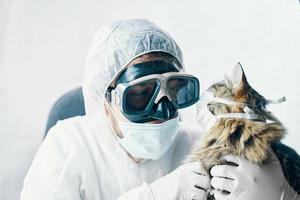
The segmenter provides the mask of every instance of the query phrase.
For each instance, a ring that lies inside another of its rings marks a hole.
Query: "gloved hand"
[[[210,186],[210,179],[208,175],[205,171],[201,163],[202,162],[192,162],[180,166],[169,174],[155,181],[149,185],[152,191],[153,199],[158,200],[201,200],[206,200],[207,195],[207,191]]]
[[[216,200],[286,200],[300,200],[300,195],[298,195],[288,183],[285,178],[282,170],[281,165],[275,154],[271,151],[271,158],[264,164],[260,166],[252,163],[246,159],[230,155],[225,156],[222,158],[228,162],[232,162],[237,164],[239,166],[223,165],[217,165],[211,168],[211,173],[212,177],[211,184],[215,189],[213,192]],[[223,192],[227,190],[227,193]]]

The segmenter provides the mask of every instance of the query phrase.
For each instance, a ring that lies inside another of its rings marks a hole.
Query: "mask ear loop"
[[[216,98],[212,92],[205,92],[207,93],[203,95],[204,97],[204,101],[208,103],[207,104],[210,102],[215,102],[230,105],[239,105],[244,106],[243,111],[244,109],[245,113],[228,113],[216,115],[215,117],[219,119],[222,118],[240,118],[252,120],[261,120],[265,122],[267,121],[265,120],[260,117],[251,109],[247,106],[253,106],[258,107],[255,105],[251,105],[244,103],[231,100],[223,98],[217,97]],[[270,100],[266,100],[266,105],[269,104],[276,104],[281,103],[286,101],[286,97],[284,95],[284,97],[277,99]],[[276,121],[277,119],[276,117],[271,114],[270,114],[273,119],[268,119],[271,121]],[[265,112],[270,113],[267,109],[264,109]],[[199,110],[199,105],[197,108],[197,113]]]
[[[238,118],[242,119],[255,120],[261,120],[261,119],[257,114],[243,113],[225,113],[227,114],[222,114],[216,115],[216,118],[220,119],[221,118]]]
[[[266,100],[266,104],[278,104],[286,101],[286,97],[284,96],[278,99],[272,99]]]
[[[112,101],[114,101],[114,97],[116,94],[112,91],[114,90],[108,90],[107,92],[106,90],[105,96],[106,102],[106,106],[110,111],[110,115],[113,115],[113,118],[118,122],[116,123],[120,123],[121,121],[121,120],[118,116],[117,114],[112,107],[111,104],[115,102]],[[114,135],[118,141],[122,139],[114,128],[113,125],[113,121],[107,117],[106,116],[106,120],[108,124],[112,131],[113,131]],[[123,138],[124,136],[121,130],[120,130],[122,134]],[[110,117],[111,119],[111,116]]]
[[[248,104],[236,101],[231,100],[218,97],[214,97],[214,102],[221,103],[229,105],[239,105],[244,106],[248,105]]]
[[[277,104],[282,103],[286,101],[286,97],[284,96],[278,99],[270,99],[266,100],[266,105],[271,104]],[[279,121],[270,111],[265,108],[263,108],[263,110],[267,115],[267,121],[275,122],[279,122]]]

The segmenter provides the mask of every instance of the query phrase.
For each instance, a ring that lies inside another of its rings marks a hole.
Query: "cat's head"
[[[255,120],[262,121],[271,120],[277,122],[279,121],[270,112],[266,110],[266,105],[270,102],[251,87],[247,80],[245,73],[240,63],[239,63],[228,73],[227,73],[222,81],[216,83],[209,87],[207,91],[211,92],[216,97],[223,99],[228,100],[232,102],[227,104],[226,103],[218,102],[213,101],[208,103],[207,106],[210,112],[217,116],[217,115],[229,113],[245,113],[245,107],[250,108],[256,115],[258,119]]]
[[[213,165],[218,164],[222,155],[231,154],[242,156],[255,163],[260,163],[264,161],[268,158],[268,150],[271,143],[278,141],[283,137],[285,130],[282,125],[273,114],[266,109],[266,105],[271,102],[265,98],[252,88],[248,82],[242,66],[239,62],[230,72],[226,74],[223,80],[214,84],[205,91],[201,96],[197,107],[199,108],[197,118],[204,131],[202,134],[201,147],[193,155],[191,160],[202,160],[207,170]],[[268,120],[273,122],[268,124]]]

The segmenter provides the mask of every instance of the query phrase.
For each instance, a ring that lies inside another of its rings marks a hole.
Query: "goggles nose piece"
[[[162,120],[166,120],[171,118],[174,114],[175,109],[176,110],[172,104],[168,99],[167,97],[163,97],[158,103],[154,105],[152,112],[152,117],[156,119]]]

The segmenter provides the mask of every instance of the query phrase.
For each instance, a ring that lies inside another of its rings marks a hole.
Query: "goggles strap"
[[[111,91],[106,91],[105,96],[105,97],[109,103],[110,101],[111,103],[112,99]]]
[[[258,115],[251,109],[247,106],[248,104],[231,100],[219,97],[215,97],[212,92],[207,92],[206,97],[204,101],[211,102],[215,102],[224,104],[229,105],[240,105],[245,107],[243,109],[245,113],[229,113],[219,114],[215,116],[215,117],[219,119],[224,118],[240,118],[252,120],[261,120],[265,122],[267,121]],[[266,104],[274,104],[281,103],[286,101],[286,97],[282,97],[282,98],[270,100],[266,100]],[[270,120],[273,121],[275,120]]]

